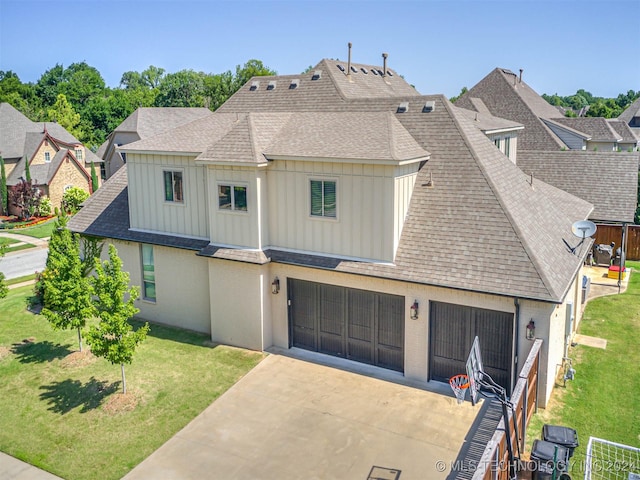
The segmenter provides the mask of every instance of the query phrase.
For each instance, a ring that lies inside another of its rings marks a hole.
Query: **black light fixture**
[[[535,323],[533,319],[532,318],[526,327],[526,338],[529,340],[534,340],[535,338]]]
[[[272,287],[272,293],[274,294],[278,294],[280,290],[280,282],[278,278],[279,277],[275,277],[271,285]]]
[[[419,309],[419,305],[417,300],[414,300],[414,302],[411,306],[410,309],[410,318],[414,320],[418,319]]]

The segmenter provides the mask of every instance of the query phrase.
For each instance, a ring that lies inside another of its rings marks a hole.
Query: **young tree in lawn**
[[[23,179],[18,183],[9,190],[8,195],[9,203],[15,206],[19,209],[21,218],[25,220],[30,219],[38,208],[41,199],[39,189],[33,186],[31,180],[27,181]]]
[[[78,335],[79,349],[82,353],[82,340],[81,331],[86,325],[87,318],[93,317],[93,307],[89,281],[83,274],[83,267],[80,255],[79,236],[66,228],[67,218],[64,212],[58,217],[50,239],[46,268],[43,274],[44,298],[44,306],[42,313],[55,329],[77,329]]]
[[[0,210],[3,214],[8,215],[8,196],[7,183],[4,160],[0,154]]]
[[[122,262],[117,253],[116,247],[109,245],[109,260],[102,262],[96,260],[95,271],[95,276],[90,278],[94,300],[94,306],[99,322],[90,328],[86,336],[87,341],[90,345],[94,355],[103,357],[113,364],[120,364],[122,377],[123,395],[127,392],[124,365],[131,363],[137,346],[145,339],[149,329],[148,323],[134,331],[128,320],[134,316],[139,310],[134,305],[134,301],[140,296],[138,287],[129,287],[129,275],[126,271],[122,271]]]
[[[5,282],[5,277],[4,273],[0,270],[0,299],[4,298],[7,296],[8,292],[8,288]],[[5,254],[6,245],[0,245],[0,259],[3,259],[2,258]]]

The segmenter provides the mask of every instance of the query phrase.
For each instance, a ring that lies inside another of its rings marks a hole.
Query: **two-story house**
[[[33,184],[38,187],[42,195],[49,197],[53,207],[60,207],[64,192],[73,185],[91,193],[91,181],[90,166],[93,161],[97,166],[103,162],[89,149],[56,122],[33,122],[8,103],[1,103],[0,108],[0,153],[4,160],[8,186],[17,185],[25,175],[26,162],[29,161],[29,168]],[[10,213],[18,213],[15,209],[10,206]]]
[[[541,362],[540,400],[544,405],[550,394],[558,364],[562,361],[567,326],[578,324],[582,261],[588,247],[575,256],[563,242],[572,240],[571,225],[591,214],[590,204],[541,181],[532,182],[478,127],[475,121],[440,95],[422,96],[386,65],[382,67],[324,60],[308,73],[292,76],[259,77],[247,83],[215,113],[166,132],[122,147],[128,160],[68,224],[73,231],[105,238],[116,245],[133,284],[142,285],[142,297],[137,303],[141,318],[208,333],[214,341],[258,350],[279,349],[303,350],[371,365],[417,382],[443,381],[462,371],[474,337],[479,336],[486,370],[509,390],[532,344],[525,326],[535,324],[535,335],[546,340]]]

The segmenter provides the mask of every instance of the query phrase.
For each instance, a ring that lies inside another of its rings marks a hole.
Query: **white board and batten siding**
[[[580,136],[573,133],[554,124],[549,123],[545,123],[553,132],[555,134],[567,145],[569,149],[574,150],[583,150],[586,145],[586,140]]]
[[[268,235],[264,239],[265,244],[281,248],[334,255],[392,262],[415,178],[415,175],[396,179],[399,170],[407,167],[346,163],[309,162],[288,160],[272,162],[267,173],[268,220]],[[310,180],[336,180],[337,202],[337,218],[312,217],[310,213]],[[417,166],[408,166],[407,175],[412,169],[417,171]]]
[[[207,170],[208,189],[209,193],[208,200],[211,219],[209,237],[212,244],[235,246],[255,249],[262,248],[263,226],[262,217],[266,214],[267,206],[262,199],[265,171],[254,167],[222,166],[209,166]],[[246,187],[247,205],[247,211],[224,210],[219,208],[218,189],[220,185],[242,186]]]
[[[205,167],[194,166],[195,157],[183,156],[140,154],[129,153],[128,158],[128,186],[131,228],[136,230],[205,239],[209,239],[209,214],[206,200],[206,176]],[[184,199],[182,203],[165,201],[163,171],[182,171]]]
[[[395,192],[394,231],[394,257],[397,250],[411,199],[417,175],[418,164],[411,164],[398,167],[396,166],[394,192]]]

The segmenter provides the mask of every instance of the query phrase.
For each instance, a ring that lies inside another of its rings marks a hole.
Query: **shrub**
[[[41,200],[36,213],[38,217],[47,217],[51,215],[52,209],[52,205],[50,199],[47,197],[43,197]]]
[[[72,187],[64,192],[62,202],[62,206],[67,213],[74,214],[80,209],[80,204],[86,200],[90,196],[87,192],[78,187]]]

